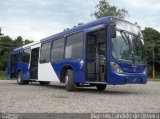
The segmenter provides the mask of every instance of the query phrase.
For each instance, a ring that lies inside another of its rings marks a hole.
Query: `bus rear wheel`
[[[74,77],[74,73],[72,69],[68,69],[65,74],[65,86],[67,91],[73,91],[77,88],[75,88]]]
[[[17,82],[19,85],[28,84],[30,82],[28,81],[24,81],[23,79],[22,72],[20,70],[17,77]]]
[[[106,89],[106,84],[97,84],[96,86],[97,90],[102,91]]]

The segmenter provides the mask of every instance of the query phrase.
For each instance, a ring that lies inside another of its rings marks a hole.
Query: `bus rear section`
[[[38,78],[38,69],[39,55],[39,51],[40,47],[39,43],[37,47],[37,45],[26,47],[22,47],[18,49],[13,50],[10,54],[10,60],[8,64],[8,76],[10,79],[13,78],[17,78],[17,83],[20,84],[27,84],[31,81],[36,81]]]

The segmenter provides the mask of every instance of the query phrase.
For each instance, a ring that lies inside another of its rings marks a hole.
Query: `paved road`
[[[54,112],[58,113],[65,112],[70,112],[74,113],[76,112],[81,113],[85,112],[86,113],[92,113],[97,112],[101,113],[120,112],[132,112],[137,113],[156,112],[160,112],[160,82],[149,82],[145,85],[134,85],[112,86],[108,86],[105,91],[100,92],[95,89],[97,88],[82,88],[75,92],[67,92],[62,84],[52,84],[48,86],[41,86],[37,83],[32,83],[28,85],[17,85],[15,80],[10,81],[8,80],[0,80],[0,112],[21,113],[43,113],[47,112],[50,113]]]

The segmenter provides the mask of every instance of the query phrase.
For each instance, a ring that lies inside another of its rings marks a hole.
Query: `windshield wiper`
[[[131,51],[132,59],[133,64],[135,64],[134,52],[133,51],[133,46],[129,38],[123,30],[120,31],[120,32],[122,36],[122,37],[127,44],[129,44],[129,50]]]
[[[124,36],[124,31],[122,30],[121,29],[120,33],[122,37],[126,44],[128,44],[128,43],[125,37]]]

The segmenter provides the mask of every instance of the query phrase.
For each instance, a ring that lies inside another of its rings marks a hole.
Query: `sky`
[[[99,0],[0,0],[0,27],[2,27],[2,33],[4,33],[4,35],[8,35],[13,39],[17,37],[17,36],[21,36],[25,39],[31,39],[29,40],[39,41],[39,40],[62,31],[67,28],[71,28],[79,23],[86,23],[95,20],[95,18],[90,16],[95,10],[95,6],[98,4]],[[137,22],[141,27],[143,29],[146,27],[151,27],[159,31],[160,31],[160,0],[108,0],[108,1],[111,5],[115,5],[119,7],[120,8],[124,8],[128,10],[129,14],[125,19],[130,21],[133,23]]]

